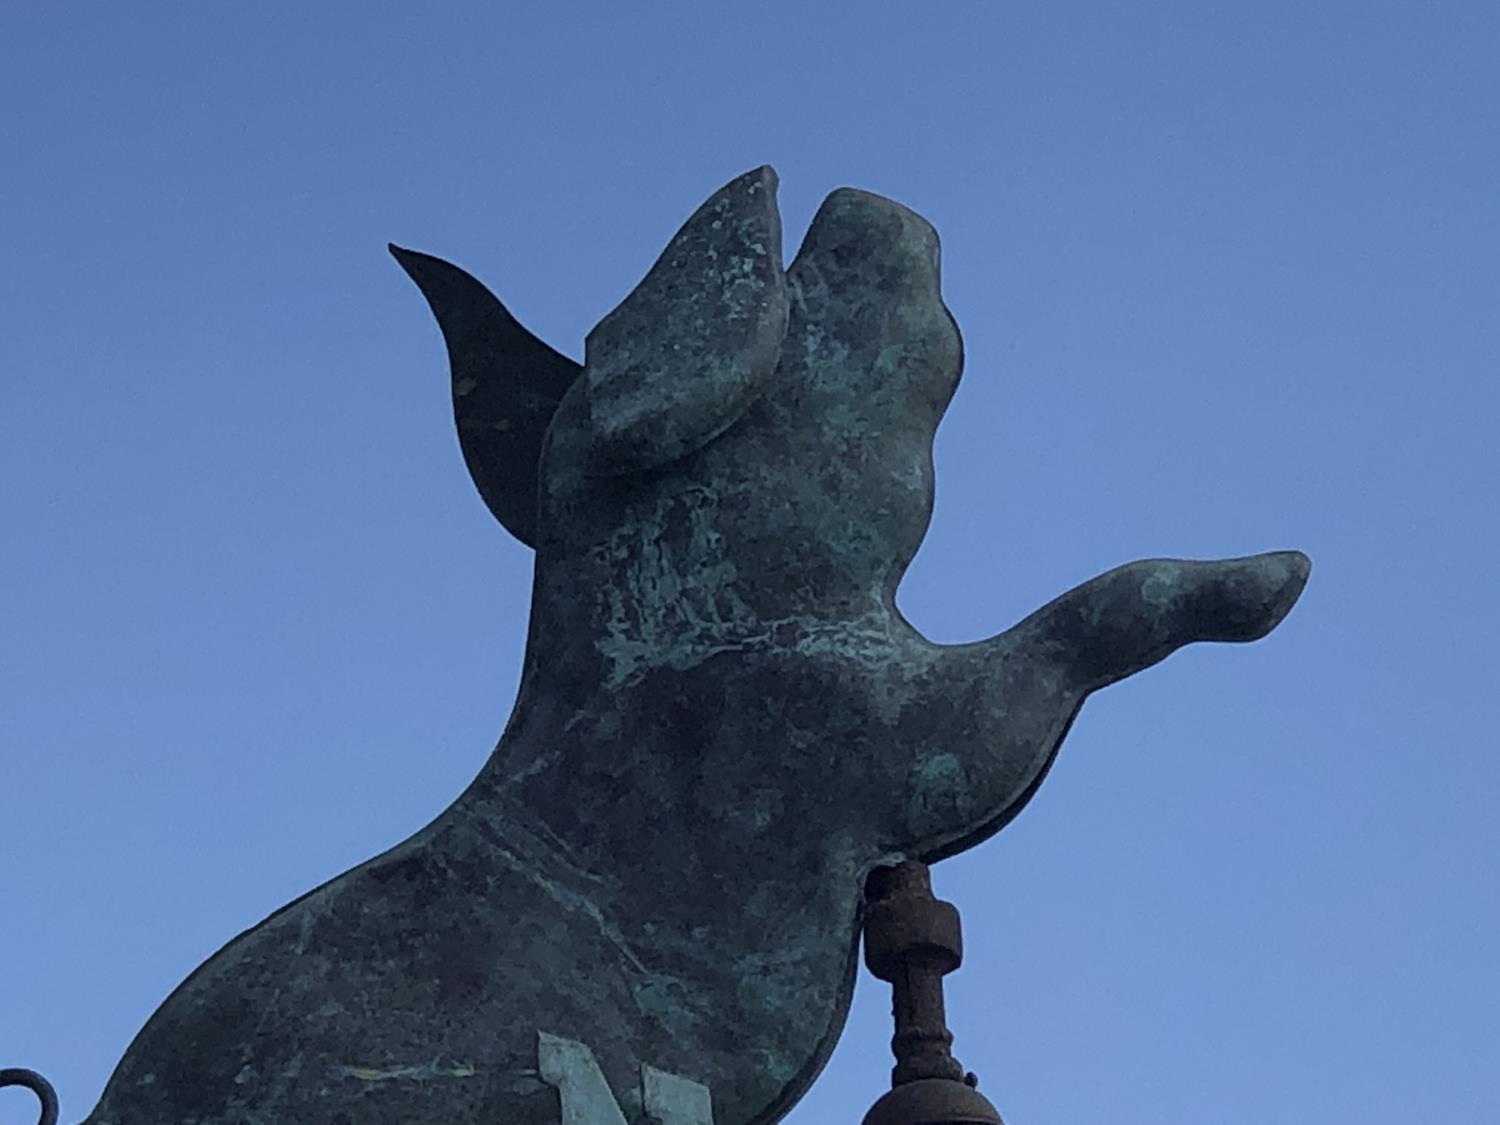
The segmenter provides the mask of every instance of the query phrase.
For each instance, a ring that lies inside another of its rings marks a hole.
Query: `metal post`
[[[993,1105],[977,1091],[977,1077],[967,1074],[951,1053],[952,1035],[946,1025],[942,977],[959,966],[962,959],[961,931],[957,909],[932,895],[929,868],[920,862],[910,861],[877,870],[868,878],[865,929],[865,961],[873,975],[892,984],[895,1033],[890,1044],[897,1061],[892,1071],[892,1090],[877,1101],[864,1119],[864,1125],[1004,1125]]]

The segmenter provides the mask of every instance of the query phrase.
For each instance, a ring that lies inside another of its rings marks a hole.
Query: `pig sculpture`
[[[461,446],[480,492],[501,523],[536,551],[533,604],[520,694],[499,744],[465,793],[416,835],[289,904],[209,958],[161,1005],[120,1062],[88,1125],[559,1125],[558,1044],[583,1045],[626,1121],[651,1116],[641,1074],[675,1075],[708,1089],[716,1125],[775,1122],[809,1086],[833,1048],[850,1001],[865,875],[904,856],[932,862],[972,846],[1001,829],[1035,793],[1085,697],[1195,641],[1253,641],[1275,627],[1301,592],[1310,564],[1296,551],[1214,562],[1132,562],[1072,590],[989,641],[945,647],[926,640],[897,611],[893,596],[932,513],[932,438],[961,373],[960,335],[940,297],[936,232],[910,209],[860,190],[836,190],[821,207],[793,264],[783,271],[774,172],[763,167],[732,180],[688,220],[638,287],[588,335],[582,367],[530,336],[476,280],[433,256],[391,248],[431,304],[448,345]]]

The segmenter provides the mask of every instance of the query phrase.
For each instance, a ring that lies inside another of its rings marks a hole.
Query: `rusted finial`
[[[895,1033],[891,1041],[896,1064],[892,1071],[892,1090],[876,1102],[864,1119],[864,1125],[1003,1125],[997,1110],[976,1090],[977,1080],[951,1056],[952,1035],[946,1025],[942,977],[959,966],[962,959],[961,931],[957,909],[932,895],[928,866],[911,860],[890,867],[878,868],[870,876],[866,887],[865,962],[874,976],[892,984]]]

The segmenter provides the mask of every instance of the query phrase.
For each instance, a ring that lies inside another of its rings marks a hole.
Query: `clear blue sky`
[[[48,1072],[72,1121],[88,1112],[126,1044],[170,988],[226,940],[290,898],[396,842],[438,813],[476,772],[506,719],[519,670],[530,556],[491,519],[468,481],[452,431],[444,350],[424,301],[384,251],[387,239],[452,258],[485,279],[534,331],[576,357],[585,332],[632,287],[681,220],[723,180],[765,161],[777,167],[790,250],[825,193],[847,183],[895,197],[929,217],[944,238],[945,292],[966,336],[967,373],[939,436],[937,517],[899,598],[912,621],[941,641],[989,635],[1093,572],[1142,555],[1217,556],[1296,546],[1315,560],[1303,601],[1272,637],[1251,647],[1198,646],[1090,700],[1039,797],[1000,837],[935,869],[938,891],[963,909],[970,961],[948,984],[957,1051],[1013,1125],[1500,1121],[1500,767],[1497,763],[1496,453],[1500,398],[1500,11],[1493,3],[1150,3],[12,5],[0,24],[0,1048],[0,1062]],[[834,1059],[791,1123],[856,1122],[887,1080],[886,992],[866,978]],[[34,1121],[27,1097],[5,1090],[0,1122]]]

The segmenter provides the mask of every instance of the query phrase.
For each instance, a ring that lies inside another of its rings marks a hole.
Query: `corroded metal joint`
[[[870,970],[879,980],[894,983],[914,961],[942,976],[958,968],[962,961],[962,941],[959,914],[952,904],[933,897],[928,867],[910,860],[893,867],[879,868],[869,876],[865,939],[865,961]]]

